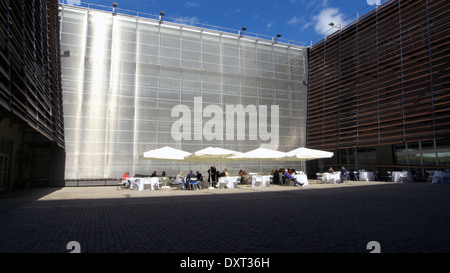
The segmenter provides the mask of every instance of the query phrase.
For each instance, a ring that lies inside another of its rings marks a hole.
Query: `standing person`
[[[183,175],[182,176],[183,172],[181,171],[180,170],[176,177],[175,183],[177,184],[181,184],[181,188],[182,190],[185,189],[185,179]]]
[[[348,173],[347,169],[343,166],[342,165],[340,177],[342,182],[345,182],[346,181],[348,177]]]
[[[196,173],[197,181],[197,185],[198,189],[201,189],[201,185],[203,181],[203,177],[201,173],[198,171]]]
[[[280,179],[279,172],[276,168],[273,172],[273,183],[276,184],[280,184]]]
[[[208,183],[212,182],[212,186],[214,186],[215,182],[217,179],[217,172],[215,166],[211,166],[211,167],[208,171],[209,176],[208,177]]]

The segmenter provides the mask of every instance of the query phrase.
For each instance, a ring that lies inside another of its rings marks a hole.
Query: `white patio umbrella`
[[[186,157],[185,156],[185,161],[196,162],[223,161],[230,160],[229,157],[239,155],[240,153],[236,151],[232,150],[225,149],[217,147],[207,147],[207,148],[194,152],[190,155]]]
[[[178,149],[167,146],[161,148],[150,150],[146,152],[145,152],[139,157],[140,159],[153,160],[177,161],[182,161],[187,156],[191,155],[191,153]],[[163,180],[165,181],[164,187],[167,187],[167,178]]]
[[[284,152],[274,150],[266,148],[261,147],[256,149],[255,149],[239,155],[230,157],[230,159],[237,160],[243,160],[262,161],[266,161],[264,160],[273,161],[277,161],[284,158],[287,154]]]
[[[303,147],[302,147],[295,149],[286,153],[286,157],[285,157],[280,160],[285,161],[304,161],[317,159],[326,158],[331,158],[334,154],[333,152],[323,151],[324,150],[311,149]]]
[[[142,153],[144,154],[140,156],[141,159],[156,160],[180,161],[184,160],[187,156],[191,155],[191,153],[178,149],[167,146],[166,146],[161,148],[150,150],[149,151]]]
[[[184,159],[185,161],[194,162],[210,162],[212,166],[212,162],[223,161],[231,161],[230,157],[233,156],[239,155],[240,153],[236,151],[232,150],[225,149],[217,147],[208,147],[201,150],[195,152],[188,156]],[[212,176],[210,173],[210,189],[213,189],[212,184]]]

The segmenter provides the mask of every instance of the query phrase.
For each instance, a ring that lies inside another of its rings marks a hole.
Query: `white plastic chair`
[[[431,183],[433,181],[434,173],[436,172],[432,171],[425,171],[429,174],[428,175],[427,183]]]
[[[441,174],[440,176],[440,171],[438,175],[436,172],[434,172],[432,177],[432,181],[433,183],[437,183],[439,184],[443,183],[443,180]]]
[[[120,188],[126,188],[127,184],[128,181],[123,179],[122,177],[118,179],[119,181],[117,185],[117,190]]]
[[[261,188],[262,184],[262,179],[259,177],[257,177],[255,181],[253,186],[256,187]]]
[[[317,179],[319,184],[320,182],[320,184],[324,183],[323,177],[323,173],[316,173]]]
[[[388,181],[386,182],[393,182],[392,179],[392,172],[391,171],[387,171],[388,177]]]
[[[399,178],[399,182],[403,183],[404,182],[409,182],[408,175],[408,173],[406,172],[401,172]]]
[[[360,180],[359,175],[359,171],[354,171],[354,175],[355,181],[359,181]]]

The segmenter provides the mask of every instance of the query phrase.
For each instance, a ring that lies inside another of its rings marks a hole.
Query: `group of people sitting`
[[[180,186],[182,190],[187,189],[188,189],[192,181],[192,186],[198,188],[196,189],[200,189],[203,181],[203,177],[201,173],[197,170],[195,175],[191,169],[186,176],[187,177],[183,176],[183,171],[179,171],[175,179],[175,184],[180,185]]]
[[[190,188],[190,186],[196,187],[197,189],[201,189],[201,185],[203,182],[203,178],[202,174],[197,170],[195,174],[191,169],[186,176],[183,175],[183,171],[179,171],[175,178],[174,184],[179,185],[182,190]],[[273,175],[273,183],[276,184],[287,185],[293,183],[294,186],[302,186],[303,184],[298,181],[293,175],[295,174],[295,169],[283,168],[278,169],[280,170],[272,170],[270,175]],[[213,185],[218,181],[220,176],[230,176],[226,168],[221,172],[217,171],[216,167],[212,165],[208,171],[208,181],[211,181]],[[241,169],[238,174],[240,178],[240,183],[244,184],[249,181],[248,175],[245,170]],[[150,177],[166,177],[166,173],[167,172],[163,171],[160,176],[155,170]],[[123,176],[123,181],[129,180],[129,174],[127,171]]]
[[[341,168],[340,175],[340,179],[343,183],[344,182],[348,180],[350,180],[349,175],[349,173],[345,166],[342,166]],[[328,170],[328,173],[332,173],[337,172],[339,171],[335,171],[331,166]]]
[[[162,171],[161,175],[158,175],[156,170],[152,173],[151,177],[166,177],[166,172],[164,171]]]
[[[271,172],[271,175],[273,175],[273,184],[290,185],[292,181],[293,186],[303,186],[303,183],[299,182],[294,176],[296,172],[295,169],[285,168],[280,168],[279,170],[275,170]]]
[[[132,183],[134,183],[133,180],[130,179],[130,176],[128,171],[127,171],[123,174],[122,179],[122,181],[123,185],[127,188],[129,188]],[[163,170],[160,176],[159,174],[158,176],[157,171],[154,171],[150,177],[166,177],[166,172],[164,171]]]

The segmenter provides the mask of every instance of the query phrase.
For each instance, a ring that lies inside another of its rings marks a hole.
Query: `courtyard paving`
[[[0,252],[27,253],[68,253],[67,244],[72,241],[79,242],[81,253],[289,253],[368,253],[368,242],[377,241],[382,253],[450,253],[450,185],[419,183],[397,183],[352,181],[344,184],[311,184],[304,187],[271,186],[266,188],[254,188],[242,185],[237,189],[206,189],[194,191],[176,190],[139,191],[112,187],[83,187],[35,188],[0,193]]]

